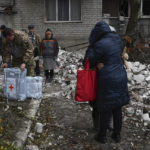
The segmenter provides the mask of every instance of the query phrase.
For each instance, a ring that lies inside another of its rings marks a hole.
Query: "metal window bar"
[[[69,21],[73,20],[71,18],[71,0],[69,0]]]
[[[56,0],[56,21],[58,21],[58,0]]]

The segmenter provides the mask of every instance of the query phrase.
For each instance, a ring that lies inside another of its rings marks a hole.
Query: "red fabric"
[[[82,102],[87,101],[94,101],[96,100],[97,86],[97,74],[96,69],[94,70],[90,70],[89,67],[89,61],[87,58],[84,70],[78,70],[77,73],[77,85],[75,97],[76,101]]]

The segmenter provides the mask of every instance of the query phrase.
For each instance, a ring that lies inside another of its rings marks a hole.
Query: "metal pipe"
[[[63,49],[74,47],[86,44],[90,43],[88,42],[84,42],[86,43],[82,43],[78,44],[65,47]]]

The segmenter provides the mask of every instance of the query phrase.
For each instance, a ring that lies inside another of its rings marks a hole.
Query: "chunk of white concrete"
[[[137,84],[139,84],[143,82],[145,78],[145,76],[141,74],[137,75],[134,75],[134,78],[133,76],[134,82],[135,80]]]

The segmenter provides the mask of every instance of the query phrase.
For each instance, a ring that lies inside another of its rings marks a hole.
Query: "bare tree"
[[[131,9],[131,13],[127,28],[126,33],[128,35],[132,34],[136,32],[135,30],[138,22],[139,16],[138,16],[141,3],[141,0],[129,0],[130,7]]]

